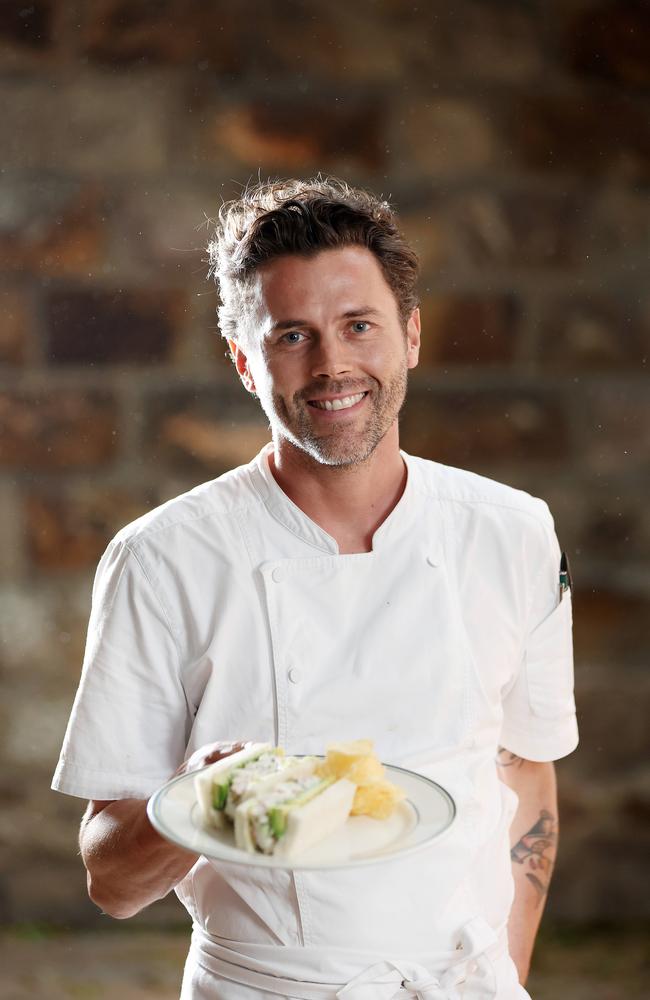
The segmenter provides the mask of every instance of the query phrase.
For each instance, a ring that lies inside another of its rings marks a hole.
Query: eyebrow
[[[369,306],[363,306],[358,308],[346,311],[342,314],[340,318],[345,319],[352,319],[363,316],[377,316],[381,314],[376,308]],[[279,321],[272,326],[272,332],[277,332],[299,327],[303,327],[310,326],[309,321],[302,319],[288,319]]]

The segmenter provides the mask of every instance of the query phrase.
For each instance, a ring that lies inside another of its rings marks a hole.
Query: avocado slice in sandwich
[[[264,754],[273,753],[282,756],[284,752],[268,743],[255,743],[218,761],[197,772],[194,778],[194,788],[199,807],[202,825],[220,827],[224,825],[224,815],[233,778],[237,771],[259,760]]]
[[[316,762],[312,761],[302,776],[278,781],[271,787],[254,794],[235,810],[235,839],[237,847],[250,853],[260,852],[291,861],[339,828],[348,819],[357,787],[346,779],[322,778],[315,773]]]

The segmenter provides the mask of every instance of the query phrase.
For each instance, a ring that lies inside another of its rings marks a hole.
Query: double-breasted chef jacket
[[[192,917],[194,927],[181,996],[195,1000],[318,997],[347,1000],[462,1000],[526,998],[507,950],[506,922],[514,893],[507,832],[518,800],[496,775],[497,746],[536,762],[568,755],[577,744],[573,683],[570,592],[560,600],[558,580],[560,552],[546,503],[492,480],[401,453],[408,471],[405,492],[373,537],[372,552],[340,555],[335,541],[284,495],[269,469],[270,444],[254,460],[159,507],[119,532],[97,567],[83,672],[52,787],[68,794],[101,800],[150,796],[196,748],[216,739],[270,741],[293,753],[322,753],[329,742],[371,737],[380,759],[430,776],[451,791],[459,812],[447,835],[414,854],[361,868],[293,872],[199,860],[176,890]]]

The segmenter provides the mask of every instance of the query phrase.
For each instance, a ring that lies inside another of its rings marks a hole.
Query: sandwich
[[[266,787],[257,789],[235,809],[235,842],[237,847],[250,853],[260,852],[290,861],[324,839],[343,825],[350,814],[356,790],[355,784],[348,780],[320,776],[317,772],[318,759],[314,758],[303,758],[301,772],[287,773]]]
[[[221,827],[226,825],[227,820],[234,821],[236,807],[257,791],[269,787],[286,773],[294,773],[300,761],[296,758],[286,756],[282,748],[275,747],[267,743],[255,743],[199,771],[193,779],[203,825]]]
[[[330,744],[324,759],[313,756],[298,757],[285,755],[284,750],[267,743],[255,743],[205,768],[193,777],[203,827],[234,827],[235,844],[242,851],[273,856],[290,862],[343,826],[349,816],[365,815],[379,820],[388,818],[405,795],[403,790],[386,779],[383,766],[375,755],[370,740],[358,740],[347,743]]]

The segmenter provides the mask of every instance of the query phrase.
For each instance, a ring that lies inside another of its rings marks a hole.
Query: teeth
[[[321,409],[324,409],[329,411],[342,409],[351,407],[360,401],[366,393],[362,392],[357,394],[333,400],[315,401],[313,405]]]

